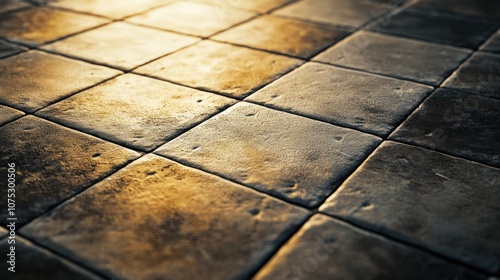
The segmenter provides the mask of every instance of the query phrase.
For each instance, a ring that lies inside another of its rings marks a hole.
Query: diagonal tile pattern
[[[0,0],[0,181],[8,183],[0,194],[0,258],[3,264],[0,279],[232,279],[347,279],[496,280],[500,278],[499,201],[500,152],[499,115],[499,1],[493,0],[7,0]],[[16,247],[16,275],[7,270],[10,248]],[[16,231],[7,231],[8,222],[16,221]]]

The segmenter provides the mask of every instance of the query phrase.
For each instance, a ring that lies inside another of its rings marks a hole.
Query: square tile
[[[261,49],[304,58],[308,58],[331,45],[346,36],[348,32],[332,27],[293,20],[270,16],[262,16],[258,18],[238,26],[215,36],[213,39]]]
[[[339,124],[382,136],[386,135],[406,118],[411,112],[429,93],[434,88],[414,83],[335,67],[316,63],[307,63],[291,73],[260,90],[247,99],[280,109],[308,116],[335,124]]]
[[[289,71],[300,64],[301,60],[240,47],[209,41],[202,42],[173,54],[160,59],[137,69],[136,72],[166,80],[201,89],[223,93],[235,97],[244,97]]]
[[[307,211],[258,193],[225,180],[153,155],[147,155],[86,191],[70,202],[65,204],[21,229],[22,233],[51,248],[106,274],[107,278],[132,279],[248,279],[257,268],[292,234],[308,215]]]
[[[37,113],[40,115],[83,131],[89,132],[103,138],[137,149],[146,151],[154,149],[193,126],[236,102],[231,99],[213,94],[179,86],[150,78],[130,74],[126,74],[86,91],[68,98]]]
[[[500,237],[498,233],[498,221],[500,217],[500,208],[498,204],[500,197],[500,170],[491,167],[420,148],[392,142],[386,142],[364,163],[319,210],[349,221],[372,229],[460,261],[495,274],[500,272]]]
[[[321,215],[315,215],[292,237],[264,267],[256,276],[254,280],[297,279],[338,279],[347,280],[351,279],[364,280],[382,279],[387,280],[406,280],[453,279],[458,280],[481,279],[486,280],[486,278],[467,269],[445,261],[429,254],[405,246],[354,227],[346,223]]]
[[[129,70],[153,60],[164,55],[174,52],[182,48],[197,42],[199,39],[192,37],[153,29],[120,22],[116,22],[106,26],[86,32],[52,44],[42,47],[47,50],[61,53],[92,62],[110,66],[125,70]]]
[[[255,105],[246,103],[236,105],[159,148],[157,153],[191,164],[262,191],[308,207],[314,207],[330,194],[339,184],[374,148],[381,141],[377,137],[352,130],[339,127]]]
[[[173,3],[138,16],[130,18],[128,21],[135,23],[197,36],[207,37],[213,34],[226,29],[241,22],[252,18],[255,14],[243,10],[235,9],[225,6],[220,6],[206,3],[183,1]]]
[[[254,0],[250,1],[234,0],[199,0],[201,1],[213,4],[219,5],[223,5],[246,9],[262,12],[267,12],[273,9],[275,9],[286,4],[295,1],[293,0]]]
[[[426,10],[406,9],[401,12],[393,16],[388,24],[383,26],[381,25],[371,29],[373,30],[403,36],[462,47],[475,49],[483,42],[498,28],[498,24],[463,18],[448,14],[438,13]]]
[[[138,156],[138,154],[126,149],[32,116],[26,116],[0,128],[1,137],[0,142],[0,159],[6,163],[16,163],[16,194],[16,216],[19,224],[25,223],[50,209],[64,200],[83,190],[100,179],[108,175],[129,161]],[[7,192],[0,192],[0,203],[1,209],[7,209]],[[7,174],[7,164],[0,166],[0,174]],[[0,216],[4,221],[8,216],[8,212],[1,211]]]
[[[0,40],[0,58],[2,58],[8,56],[13,55],[22,51],[26,49],[24,48],[14,44],[7,41]]]
[[[20,0],[0,0],[0,14],[3,13],[9,12],[20,9],[24,8],[29,7],[29,4],[24,1]]]
[[[65,0],[47,0],[51,5],[68,9],[107,17],[115,19],[119,19],[147,11],[156,7],[167,4],[174,0],[143,0],[139,1],[135,0],[87,0],[83,1]]]
[[[440,10],[458,13],[480,17],[489,20],[500,20],[500,15],[498,12],[500,9],[500,2],[493,0],[420,0],[412,4],[419,7],[423,7],[431,9]]]
[[[500,117],[500,100],[457,92],[449,90],[439,90],[434,93],[392,134],[391,138],[419,145],[458,156],[500,167],[500,141],[500,125],[498,121]]]
[[[500,54],[493,54],[480,52],[473,55],[472,58],[465,63],[444,83],[444,87],[456,89],[489,97],[500,98]]]
[[[11,121],[24,115],[24,113],[23,112],[6,106],[0,105],[0,126],[1,126]]]
[[[16,13],[12,13],[5,15],[0,18],[0,36],[9,40],[33,46],[43,44],[89,29],[105,24],[110,21],[101,18],[58,10],[47,8],[33,8]]]
[[[298,1],[274,12],[275,14],[303,19],[328,24],[347,26],[358,28],[387,10],[387,6],[386,5],[361,1],[331,0],[304,0],[302,1]]]
[[[7,229],[6,229],[2,227],[0,227],[0,238],[2,238],[8,235],[8,233]]]
[[[61,258],[46,250],[34,245],[30,242],[16,236],[15,252],[16,256],[15,264],[15,273],[8,270],[9,264],[3,266],[3,269],[0,270],[0,278],[12,280],[37,280],[41,279],[62,280],[74,279],[77,280],[97,280],[101,278]],[[0,249],[2,253],[10,254],[10,247],[13,245],[8,243],[7,239],[0,242]],[[6,261],[8,257],[2,256]]]
[[[0,73],[2,73],[2,78],[0,81],[0,102],[29,112],[33,112],[73,93],[94,85],[121,73],[115,70],[70,59],[37,51],[30,51],[0,61]]]
[[[471,52],[470,50],[456,48],[413,40],[366,32],[360,32],[336,45],[317,56],[315,60],[333,64],[406,79],[436,86],[440,84],[445,78],[449,76],[452,72]]]
[[[500,30],[499,30],[492,36],[490,38],[482,47],[481,50],[484,51],[499,53],[500,53]]]

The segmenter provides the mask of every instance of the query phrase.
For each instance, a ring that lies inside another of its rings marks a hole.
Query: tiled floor
[[[16,163],[16,232],[8,230],[8,190],[3,188],[0,194],[0,269],[0,279],[218,279],[343,279],[499,280],[500,274],[500,6],[496,0],[106,0],[0,0],[0,177],[3,186],[7,184],[8,163]],[[6,258],[15,235],[16,273],[8,272]]]

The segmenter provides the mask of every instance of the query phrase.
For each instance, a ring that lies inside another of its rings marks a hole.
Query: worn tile
[[[342,186],[319,210],[409,242],[492,273],[500,273],[500,237],[497,233],[500,210],[498,203],[500,196],[498,185],[500,181],[500,169],[494,168],[420,148],[392,142],[387,142],[382,145]]]
[[[401,123],[404,119],[428,94],[433,88],[409,82],[315,63],[308,63],[252,95],[248,99],[278,108],[333,123],[358,129],[379,135],[384,136]]]
[[[469,55],[471,51],[465,49],[461,49],[413,40],[366,32],[360,32],[336,45],[316,57],[315,60],[321,61],[338,65],[360,69],[372,72],[391,76],[413,80],[419,82],[434,85],[438,85]]]
[[[302,1],[298,1],[274,12],[276,14],[284,16],[288,16],[328,24],[348,26],[355,27],[359,27],[381,14],[387,9],[386,5],[361,1],[329,0],[304,0]]]
[[[423,7],[431,9],[440,10],[458,13],[480,17],[486,19],[499,21],[500,17],[500,13],[497,12],[500,10],[500,2],[495,0],[419,0],[413,4],[418,7]]]
[[[171,53],[198,41],[199,39],[192,37],[177,34],[134,25],[121,22],[117,22],[106,26],[86,32],[52,44],[43,47],[44,49],[61,53],[96,63],[102,64],[126,70],[139,66],[164,55]]]
[[[135,23],[193,35],[207,37],[213,34],[226,29],[245,20],[252,18],[255,14],[244,10],[240,10],[225,6],[220,6],[207,3],[183,1],[181,2],[176,2],[152,11],[129,19],[128,21]]]
[[[0,73],[2,73],[2,78],[0,81],[0,102],[5,104],[31,112],[46,106],[51,103],[67,96],[77,91],[87,88],[121,73],[121,72],[107,68],[37,51],[31,51],[19,55],[2,60],[0,60]]]
[[[487,279],[469,270],[430,255],[419,250],[413,249],[354,227],[346,223],[321,215],[315,215],[278,252],[255,277],[256,280],[293,279],[305,279],[325,280],[329,279],[348,280],[354,279],[361,280],[371,280],[375,279],[394,280],[406,279],[411,280],[434,280],[453,279],[458,280],[481,279]]]
[[[500,53],[500,30],[499,30],[482,46],[481,50],[484,51],[499,53]]]
[[[24,223],[48,210],[62,201],[84,189],[99,179],[109,174],[135,157],[137,157],[136,153],[126,149],[54,124],[32,116],[26,116],[0,128],[0,158],[2,162],[16,163],[16,194],[16,216],[19,223]],[[7,192],[0,192],[0,209],[7,209]],[[7,164],[0,166],[0,174],[7,174]],[[1,211],[0,217],[3,221],[8,216],[7,212]]]
[[[267,12],[273,9],[275,9],[281,6],[294,1],[295,0],[254,0],[250,1],[234,0],[199,0],[201,1],[213,4],[219,5],[223,5],[246,9],[262,12]]]
[[[406,9],[401,12],[393,16],[387,25],[382,25],[372,28],[372,30],[381,31],[387,33],[435,42],[474,49],[478,47],[483,42],[500,26],[497,24],[458,17],[448,14],[438,13],[425,10],[415,9]]]
[[[135,0],[88,0],[84,1],[64,0],[44,0],[55,6],[73,10],[93,14],[116,19],[120,19],[129,16],[144,12],[159,6],[167,4],[174,0],[143,0],[139,1]]]
[[[29,7],[29,4],[24,1],[18,0],[0,0],[0,14],[24,8]]]
[[[149,155],[128,166],[109,178],[91,188],[73,200],[21,229],[22,233],[55,250],[83,262],[109,275],[127,279],[247,279],[304,220],[308,214],[305,210],[295,207],[214,176],[192,169],[153,155]]]
[[[301,63],[301,60],[295,59],[254,50],[210,41],[202,41],[202,42],[173,54],[160,59],[137,69],[137,72],[189,86],[222,93],[235,97],[243,97],[284,74]]]
[[[349,34],[345,31],[332,27],[293,20],[270,16],[261,16],[261,17],[231,29],[214,37],[215,40],[223,41],[252,47],[304,58],[308,58],[338,41]]]
[[[15,245],[15,273],[8,270],[9,264],[3,266],[0,272],[0,279],[19,280],[37,280],[41,279],[62,280],[72,279],[79,280],[87,280],[91,279],[96,280],[101,278],[61,258],[46,250],[36,246],[30,242],[18,237],[15,244],[8,244],[7,240],[0,241],[0,252],[7,254],[11,254],[10,247]],[[7,257],[2,256],[3,259],[7,259]]]
[[[419,145],[458,156],[500,167],[500,141],[500,125],[498,121],[500,117],[500,100],[467,94],[449,90],[438,90],[417,110],[392,134],[391,138]]]
[[[16,13],[12,13],[5,15],[0,18],[0,36],[8,39],[12,41],[18,42],[30,45],[37,45],[42,44],[104,24],[110,21],[101,18],[47,8],[34,8]]]
[[[168,156],[237,181],[254,188],[309,207],[315,206],[334,190],[345,176],[357,166],[374,148],[379,141],[378,137],[331,125],[247,103],[238,104],[159,148],[156,153]]]
[[[0,58],[1,58],[15,54],[20,52],[25,49],[24,48],[6,41],[4,41],[0,40]]]
[[[6,106],[0,105],[0,126],[5,124],[11,121],[24,115],[24,113],[15,109],[11,108]]]
[[[231,99],[149,78],[131,74],[127,74],[107,82],[42,110],[38,114],[83,131],[87,131],[109,140],[141,150],[152,150],[196,124],[234,103]]]
[[[473,57],[465,63],[444,83],[444,87],[456,89],[489,97],[500,98],[500,54],[493,54],[480,52],[473,55]]]
[[[8,235],[8,233],[7,229],[6,229],[2,227],[0,227],[0,238],[2,238]]]

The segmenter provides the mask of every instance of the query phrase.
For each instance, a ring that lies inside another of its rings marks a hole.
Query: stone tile
[[[177,138],[158,149],[157,153],[197,166],[257,189],[309,207],[315,206],[328,196],[351,171],[372,151],[379,141],[377,137],[342,128],[248,103],[238,104]]]
[[[302,1],[298,1],[274,12],[279,15],[294,17],[317,22],[328,24],[348,26],[355,27],[359,27],[381,14],[386,10],[386,5],[361,1],[329,0],[304,0]]]
[[[382,32],[419,39],[462,47],[475,49],[483,42],[498,28],[498,24],[462,18],[447,14],[432,12],[427,10],[413,9],[406,9],[391,18],[389,24],[385,25],[380,25],[371,30],[381,30]]]
[[[262,12],[267,12],[273,9],[275,9],[281,6],[294,1],[295,0],[254,0],[250,1],[234,0],[199,0],[201,1],[213,4],[219,5],[223,5],[246,9]]]
[[[16,163],[16,215],[19,223],[24,223],[48,210],[62,201],[81,191],[101,178],[109,174],[137,156],[138,154],[110,143],[79,133],[32,116],[26,116],[0,128],[0,159],[3,163]],[[1,209],[7,209],[7,192],[0,192],[0,203]],[[0,174],[7,174],[7,164],[0,166]],[[0,214],[1,219],[5,220],[8,214],[2,210]]]
[[[10,265],[4,265],[0,271],[0,279],[21,280],[37,280],[41,279],[62,280],[72,279],[79,280],[86,280],[91,279],[96,280],[101,278],[61,258],[46,250],[36,246],[24,239],[16,238],[15,251],[16,256],[15,263],[15,273],[8,271],[7,269]],[[10,248],[13,244],[8,244],[7,240],[3,240],[0,244],[1,253],[10,254]],[[7,257],[2,256],[3,259],[7,259]]]
[[[5,15],[0,18],[0,36],[8,39],[12,41],[18,42],[34,46],[35,45],[44,44],[69,35],[77,33],[106,23],[110,21],[101,18],[52,9],[46,8],[34,8],[16,13],[12,13]]]
[[[414,5],[419,7],[423,7],[433,9],[465,14],[467,15],[471,15],[497,21],[500,19],[500,15],[498,12],[500,9],[500,2],[493,0],[428,0],[418,0]]]
[[[1,58],[15,54],[20,52],[25,49],[24,48],[6,41],[4,41],[0,40],[0,58]]]
[[[37,51],[31,51],[19,55],[2,60],[0,60],[0,73],[2,73],[2,78],[0,81],[0,102],[18,108],[31,112],[46,106],[77,91],[87,88],[121,73],[118,71],[74,60]]]
[[[102,64],[128,70],[141,65],[162,56],[176,51],[198,41],[196,38],[134,25],[121,22],[116,22],[109,25],[83,33],[61,41],[45,46],[44,49],[61,53],[96,63]]]
[[[323,120],[328,122],[358,129],[382,136],[387,134],[404,120],[410,113],[428,94],[433,88],[409,82],[315,63],[308,63],[252,95],[248,99],[277,108]]]
[[[278,252],[255,277],[256,280],[271,279],[308,279],[371,280],[375,279],[394,280],[406,279],[411,280],[434,280],[453,279],[458,280],[481,279],[486,280],[486,278],[464,268],[447,262],[421,251],[413,249],[354,227],[346,223],[321,215],[315,215]]]
[[[0,14],[28,7],[30,5],[25,2],[20,0],[0,0]]]
[[[247,46],[304,58],[308,58],[338,41],[347,35],[347,32],[336,28],[327,26],[270,16],[261,16],[261,17],[231,29],[214,37],[215,40],[223,41]]]
[[[15,109],[11,108],[6,106],[0,105],[0,126],[1,126],[11,121],[24,115],[24,113]]]
[[[176,2],[144,14],[132,18],[127,21],[136,23],[192,35],[208,37],[213,34],[226,29],[245,20],[252,18],[255,14],[243,10],[235,9],[225,6],[220,6],[207,3],[183,1],[184,2]]]
[[[444,87],[456,89],[489,97],[500,98],[500,54],[493,54],[480,52],[473,55],[473,57],[465,63],[444,83]]]
[[[429,43],[367,32],[360,32],[336,45],[316,57],[315,60],[368,71],[391,76],[413,80],[419,82],[437,86],[469,55],[471,51],[465,49],[461,49]]]
[[[8,233],[7,229],[6,229],[2,227],[0,227],[0,238],[2,238],[8,235]]]
[[[386,142],[364,163],[319,210],[411,243],[490,272],[494,274],[500,272],[500,237],[497,233],[500,216],[500,208],[498,204],[500,193],[498,186],[500,179],[500,170],[494,168],[420,148],[392,142]]]
[[[136,72],[171,81],[185,85],[211,91],[215,91],[239,98],[244,97],[277,78],[303,62],[300,60],[235,46],[209,41],[202,42],[173,54],[160,59],[137,69]]]
[[[121,279],[244,279],[249,277],[305,219],[308,212],[214,176],[192,169],[153,155],[147,155],[52,212],[38,219],[21,229],[22,233],[55,250],[87,264],[111,277],[115,275]]]
[[[481,49],[481,50],[491,52],[500,53],[500,30],[499,30],[489,39]]]
[[[183,87],[157,80],[131,74],[127,74],[112,80],[53,105],[39,112],[38,114],[83,131],[87,131],[109,140],[128,146],[145,151],[154,149],[198,123],[234,103],[231,99],[220,96]]]
[[[500,156],[498,152],[500,148],[500,133],[498,120],[500,116],[500,100],[483,97],[447,90],[439,90],[432,95],[418,110],[413,113],[407,121],[392,134],[390,138],[404,141],[458,156],[500,167]]]
[[[44,0],[49,2],[52,5],[77,11],[98,15],[115,19],[119,19],[147,11],[156,7],[167,4],[174,0],[143,0],[139,1],[135,0],[88,0],[84,1],[64,0]]]

